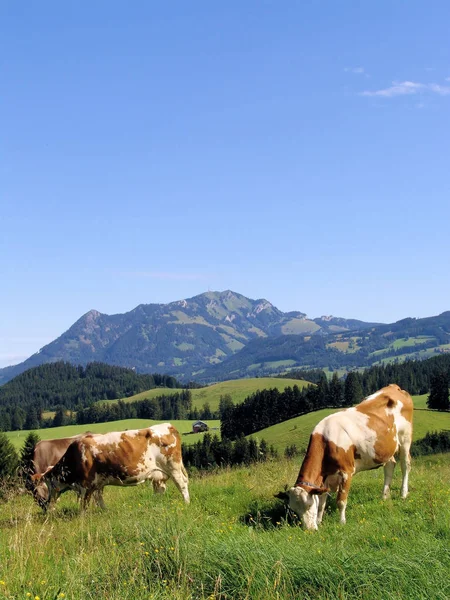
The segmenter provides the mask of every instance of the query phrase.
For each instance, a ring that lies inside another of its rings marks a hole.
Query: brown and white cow
[[[29,488],[38,504],[47,501],[49,496],[47,485],[43,483],[36,485],[36,478],[30,476],[43,474],[51,467],[55,466],[60,459],[65,453],[70,444],[75,440],[80,439],[84,434],[78,434],[71,437],[46,440],[42,440],[37,443],[34,450],[32,464],[33,462],[33,471],[29,475],[29,480],[31,484]],[[103,501],[100,492],[94,494],[95,501],[102,507]]]
[[[383,500],[389,496],[391,483],[396,462],[394,456],[399,451],[402,474],[401,498],[406,498],[408,491],[408,474],[410,470],[410,448],[412,437],[413,403],[410,395],[396,384],[390,384],[368,397],[358,405],[333,414],[320,421],[311,434],[307,451],[295,485],[286,492],[279,493],[275,496],[286,500],[289,506],[300,518],[305,529],[316,529],[322,520],[328,491],[337,491],[337,503],[340,513],[340,522],[344,525],[347,500],[353,475],[358,472],[384,466],[384,477]]]
[[[152,480],[155,492],[161,493],[165,491],[167,479],[171,478],[182,494],[185,502],[189,504],[188,478],[182,460],[180,434],[169,422],[142,429],[102,434],[85,434],[71,443],[62,457],[54,467],[49,469],[42,475],[33,476],[38,485],[46,484],[49,491],[48,497],[40,502],[41,506],[45,509],[65,491],[74,490],[82,496],[82,507],[84,510],[93,492],[100,492],[100,505],[104,508],[101,492],[106,485],[128,486],[141,484],[148,479]]]

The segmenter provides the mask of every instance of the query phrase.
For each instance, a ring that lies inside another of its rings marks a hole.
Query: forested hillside
[[[431,391],[427,406],[441,410],[449,410],[450,354],[423,361],[412,361],[399,365],[390,365],[377,367],[361,372],[350,372],[342,381],[335,372],[330,382],[323,371],[318,380],[310,372],[308,378],[317,380],[317,385],[311,385],[300,389],[296,386],[287,388],[281,393],[277,388],[257,391],[240,403],[235,403],[229,398],[223,401],[220,415],[222,436],[231,439],[235,439],[242,435],[249,435],[266,428],[303,414],[325,408],[338,408],[347,407],[357,404],[366,396],[391,383],[396,383],[413,395]],[[302,371],[298,376],[305,377]]]
[[[4,385],[0,387],[0,429],[5,430],[36,427],[36,418],[38,421],[42,411],[56,409],[60,407],[71,410],[78,410],[91,405],[95,401],[100,400],[127,397],[142,391],[160,386],[171,388],[183,387],[176,379],[170,376],[156,374],[152,375],[137,374],[133,370],[99,363],[90,363],[86,367],[73,365],[63,362],[42,365],[28,370]]]
[[[309,369],[348,370],[404,361],[411,359],[425,359],[450,352],[450,312],[445,312],[438,316],[420,319],[407,318],[392,324],[382,325],[351,331],[336,333],[320,331],[312,335],[291,335],[251,340],[242,350],[230,357],[225,358],[221,363],[204,369],[197,379],[204,381],[238,378],[249,376],[261,376],[298,368]]]

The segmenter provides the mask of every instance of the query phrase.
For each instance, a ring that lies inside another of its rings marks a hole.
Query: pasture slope
[[[291,419],[257,432],[253,436],[260,439],[264,438],[269,444],[273,446],[282,454],[287,445],[296,444],[298,451],[304,451],[307,446],[310,434],[315,425],[324,417],[336,411],[336,409],[324,409]],[[41,439],[48,439],[71,436],[86,431],[101,433],[146,427],[161,421],[150,421],[142,419],[129,419],[120,421],[83,425],[76,425],[38,430]],[[427,410],[426,405],[427,395],[413,396],[414,404],[416,409],[414,415],[414,440],[424,437],[427,432],[432,431],[450,430],[450,413],[443,413]],[[28,431],[7,432],[8,437],[18,450],[22,447]],[[173,425],[182,433],[190,432],[192,428],[192,421],[186,420],[172,420]],[[208,425],[212,428],[211,433],[220,435],[220,420],[207,420]],[[191,444],[201,439],[202,434],[182,436],[183,443]],[[224,382],[231,384],[235,382]]]
[[[324,409],[288,420],[260,431],[253,435],[256,437],[263,438],[270,444],[273,444],[276,449],[281,453],[289,445],[296,444],[298,451],[306,451],[311,431],[320,420],[336,411],[336,409]],[[423,438],[427,432],[434,431],[450,430],[450,413],[446,412],[439,412],[426,409],[426,403],[427,395],[413,396],[414,406],[413,440],[417,440]]]
[[[19,496],[0,506],[0,598],[20,599],[121,600],[239,600],[243,599],[322,600],[346,599],[383,600],[415,599],[446,600],[450,597],[450,462],[448,456],[437,455],[414,460],[410,481],[411,493],[405,501],[399,498],[400,473],[394,475],[391,500],[381,502],[382,473],[379,469],[356,475],[350,494],[346,526],[340,526],[333,498],[318,532],[303,532],[287,515],[282,503],[272,497],[286,483],[293,484],[299,467],[299,461],[279,460],[246,468],[224,470],[207,476],[191,478],[190,487],[192,502],[186,507],[172,483],[164,496],[154,496],[150,485],[124,489],[110,487],[105,489],[106,513],[93,506],[81,516],[73,493],[66,494],[51,514],[44,516],[29,496]]]
[[[285,379],[273,377],[262,377],[260,378],[248,378],[225,381],[207,386],[203,388],[195,389],[191,390],[193,407],[201,409],[206,402],[209,404],[212,411],[218,410],[219,406],[220,397],[227,394],[231,396],[234,403],[240,403],[248,396],[259,390],[275,388],[282,392],[287,387],[292,387],[296,384],[300,389],[312,383],[303,380],[293,379]],[[172,393],[180,392],[182,389],[172,388],[157,388],[125,398],[121,398],[125,402],[130,402]],[[118,400],[110,400],[108,401],[98,401],[113,403]]]

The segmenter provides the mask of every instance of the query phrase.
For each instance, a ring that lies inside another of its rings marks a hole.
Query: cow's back
[[[40,474],[46,471],[47,467],[56,465],[57,463],[64,454],[71,443],[76,439],[80,437],[79,435],[73,437],[47,440],[42,440],[37,443],[34,450],[33,459],[35,473]]]
[[[413,403],[410,395],[394,383],[369,396],[358,405],[333,414],[322,420],[314,429],[313,434],[320,435],[326,443],[326,453],[332,463],[345,464],[355,461],[356,470],[363,470],[384,464],[394,455],[404,440],[411,440],[412,428]]]

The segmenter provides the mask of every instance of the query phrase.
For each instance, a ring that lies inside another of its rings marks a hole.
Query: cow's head
[[[300,486],[295,486],[284,492],[280,492],[274,496],[285,501],[291,510],[295,512],[300,519],[304,529],[309,530],[317,530],[318,526],[317,521],[318,515],[319,495],[329,492],[327,488],[316,487],[306,489]]]
[[[31,478],[33,486],[32,493],[35,500],[38,505],[45,510],[48,505],[50,493],[47,485],[43,479],[43,474],[34,474]]]
[[[59,490],[52,478],[50,473],[54,466],[49,466],[44,473],[36,474],[31,477],[33,484],[33,495],[35,500],[40,507],[46,510],[52,500],[59,495]]]

